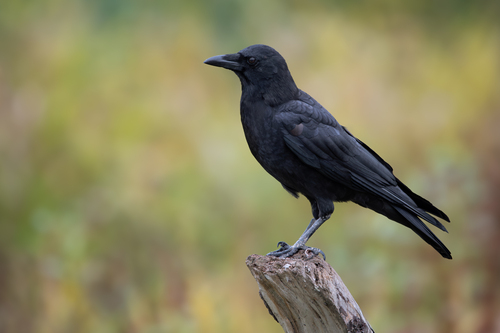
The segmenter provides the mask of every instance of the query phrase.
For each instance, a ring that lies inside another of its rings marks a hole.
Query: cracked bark
[[[252,255],[247,258],[246,263],[259,287],[259,293],[269,312],[282,327],[286,333],[335,333],[339,332],[348,333],[369,333],[373,331],[354,299],[336,272],[328,263],[318,256],[308,260],[303,251],[290,258],[283,259],[267,256]]]

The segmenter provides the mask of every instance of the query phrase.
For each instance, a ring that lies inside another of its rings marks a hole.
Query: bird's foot
[[[271,252],[266,255],[270,256],[274,256],[280,258],[287,258],[292,256],[300,250],[304,250],[306,256],[308,260],[320,254],[323,256],[323,259],[326,259],[324,252],[320,249],[303,245],[299,246],[293,245],[293,247],[282,241],[278,243],[279,249],[275,251]],[[313,253],[310,256],[309,253]]]

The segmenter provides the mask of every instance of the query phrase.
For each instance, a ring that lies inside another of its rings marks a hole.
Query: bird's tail
[[[403,183],[398,179],[396,179],[398,184],[399,188],[413,200],[418,207],[427,212],[445,220],[445,221],[450,222],[450,220],[446,214],[437,208],[430,202],[424,198],[415,193],[410,189]]]
[[[404,208],[393,205],[392,207],[400,214],[403,219],[395,220],[398,222],[410,228],[444,257],[448,259],[452,259],[451,253],[446,247],[418,217]]]

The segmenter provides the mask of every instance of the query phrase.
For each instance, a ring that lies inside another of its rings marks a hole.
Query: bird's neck
[[[295,84],[290,74],[286,73],[288,75],[284,75],[281,77],[274,77],[268,80],[262,80],[257,84],[253,84],[249,85],[242,81],[242,94],[246,95],[252,99],[262,99],[266,105],[273,107],[283,104],[291,100],[297,99],[300,91]]]

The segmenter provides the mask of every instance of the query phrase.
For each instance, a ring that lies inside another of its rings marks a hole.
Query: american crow
[[[430,214],[437,216],[449,222],[449,218],[427,200],[416,194],[394,176],[392,167],[370,148],[354,136],[344,127],[340,125],[332,115],[308,94],[297,88],[284,59],[277,51],[267,45],[252,45],[234,54],[214,56],[206,60],[205,64],[221,67],[231,70],[240,78],[242,89],[240,107],[241,119],[247,142],[252,153],[265,170],[281,183],[284,189],[295,197],[301,193],[310,201],[313,217],[305,231],[293,246],[279,241],[279,249],[267,255],[289,257],[301,249],[324,255],[322,251],[304,245],[314,232],[330,217],[334,210],[333,202],[353,201],[411,229],[445,258],[451,259],[451,253],[420,219],[422,219],[444,231],[445,227]]]

